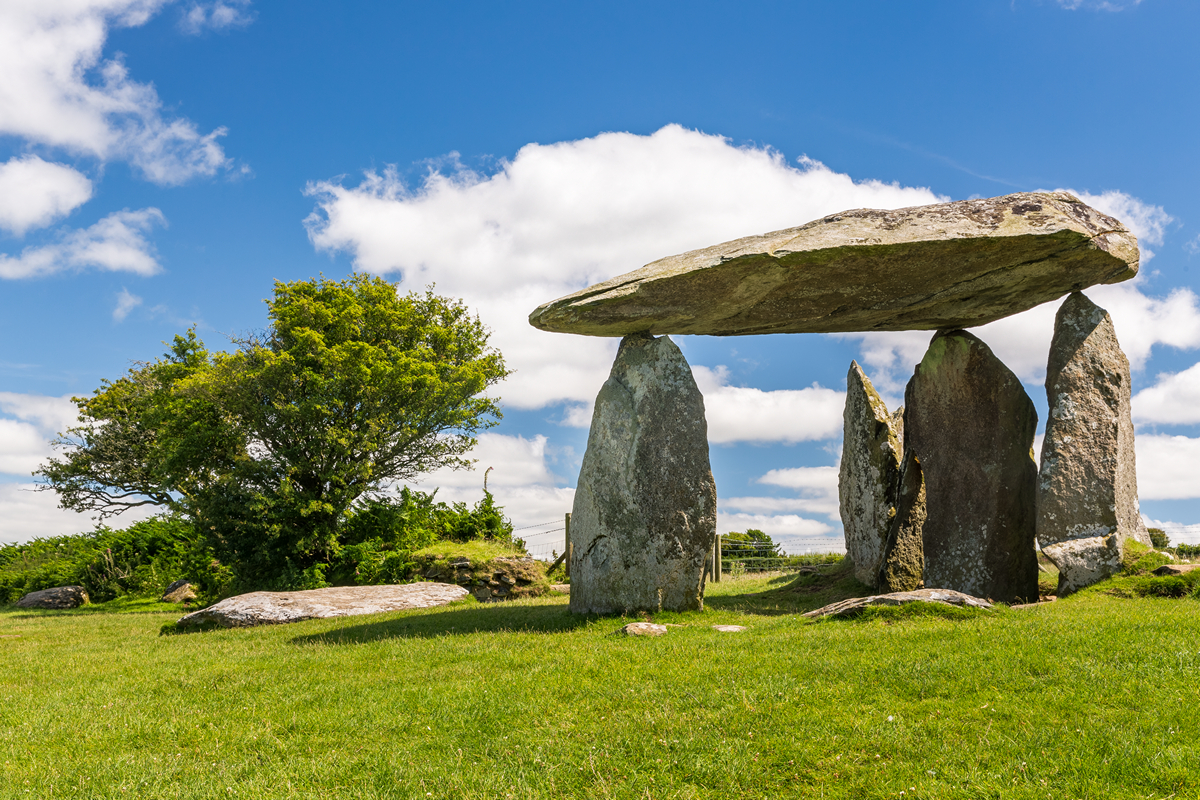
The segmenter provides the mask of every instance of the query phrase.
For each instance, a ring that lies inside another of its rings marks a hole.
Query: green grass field
[[[655,621],[679,624],[658,640],[620,637],[621,618],[582,619],[569,616],[563,595],[485,606],[469,601],[433,610],[174,636],[157,635],[179,612],[145,600],[78,612],[0,611],[0,797],[141,798],[743,798],[1155,798],[1200,796],[1200,601],[1113,596],[1099,587],[1036,609],[940,614],[882,612],[856,620],[805,621],[798,614],[840,594],[838,586],[811,576],[749,578],[710,585],[705,612],[655,615]],[[750,626],[745,633],[719,633],[708,627],[721,622]]]

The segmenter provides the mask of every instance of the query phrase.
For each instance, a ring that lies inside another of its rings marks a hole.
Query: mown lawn
[[[158,636],[161,626],[179,615],[126,603],[124,613],[0,611],[0,797],[295,798],[607,798],[1091,798],[1200,797],[1200,603],[1193,599],[1119,598],[1095,589],[1036,609],[938,615],[877,614],[861,620],[811,622],[797,615],[831,595],[809,576],[797,590],[791,576],[711,584],[707,611],[658,615],[654,621],[680,624],[659,640],[615,636],[625,619],[573,619],[562,596],[489,606],[470,601],[435,610],[188,635]],[[719,623],[748,625],[745,633],[717,633],[708,626]]]

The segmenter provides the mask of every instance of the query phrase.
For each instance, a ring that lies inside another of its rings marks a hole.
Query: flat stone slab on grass
[[[536,308],[529,323],[542,330],[598,336],[624,336],[632,333],[736,335],[774,333],[928,330],[978,326],[1017,313],[1091,285],[1124,281],[1137,275],[1139,261],[1136,238],[1121,223],[1064,192],[1028,193],[893,210],[857,209],[825,217],[799,227],[744,238],[663,259]]]
[[[313,619],[363,615],[440,606],[466,597],[468,592],[466,588],[440,583],[415,583],[403,585],[339,587],[289,592],[254,592],[225,599],[207,608],[182,617],[176,624],[180,629],[213,627],[231,628],[296,622]]]
[[[732,625],[712,625],[711,627],[718,632],[727,633],[735,633],[742,632],[748,629],[746,626]]]
[[[1152,573],[1158,576],[1176,576],[1186,574],[1195,570],[1200,569],[1200,564],[1167,564],[1155,569]]]
[[[60,610],[77,608],[89,602],[89,597],[82,586],[63,586],[27,593],[15,604],[19,608],[26,608]]]
[[[628,636],[661,636],[667,633],[667,626],[659,624],[644,622],[636,622],[627,624],[620,629],[620,632]]]
[[[900,592],[843,600],[804,614],[803,617],[816,618],[829,616],[846,617],[855,616],[871,605],[896,606],[917,602],[928,602],[987,610],[992,608],[992,604],[987,601],[958,591],[942,589],[919,589],[906,592]]]

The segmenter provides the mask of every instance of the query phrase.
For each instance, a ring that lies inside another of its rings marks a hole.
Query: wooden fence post
[[[721,549],[722,537],[719,533],[716,538],[716,542],[714,558],[715,570],[715,582],[721,582],[722,566],[722,560]]]
[[[570,531],[571,514],[569,511],[565,516],[564,531],[565,529],[565,546],[564,550],[565,556],[565,569],[566,577],[570,578],[571,570],[571,565],[572,549]]]

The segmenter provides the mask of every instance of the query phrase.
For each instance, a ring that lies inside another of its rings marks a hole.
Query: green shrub
[[[1160,550],[1169,547],[1169,537],[1163,530],[1155,528],[1149,528],[1148,531],[1151,541],[1153,547]]]

